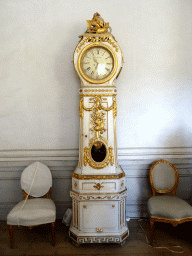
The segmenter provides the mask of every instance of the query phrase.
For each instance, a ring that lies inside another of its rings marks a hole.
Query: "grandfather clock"
[[[117,42],[113,36],[108,30],[110,30],[109,23],[105,23],[101,16],[96,12],[92,19],[87,21],[88,29],[82,36],[74,52],[74,67],[77,74],[81,81],[81,86],[79,90],[80,98],[79,110],[80,120],[80,134],[79,157],[79,162],[72,176],[72,188],[71,192],[73,213],[69,234],[74,244],[78,245],[82,243],[118,243],[123,244],[128,236],[129,232],[126,222],[125,209],[126,205],[125,200],[127,193],[125,185],[125,174],[118,163],[117,154],[116,124],[117,108],[116,98],[117,92],[114,82],[118,76],[122,68],[123,58],[121,50]]]

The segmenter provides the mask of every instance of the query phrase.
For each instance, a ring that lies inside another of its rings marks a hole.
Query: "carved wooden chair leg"
[[[13,225],[9,225],[9,230],[10,244],[10,248],[12,248],[13,250],[14,246],[14,232]]]
[[[150,245],[153,246],[153,242],[154,230],[154,222],[155,222],[153,218],[150,218]]]
[[[51,224],[51,229],[52,243],[54,247],[55,245],[55,222],[54,222],[52,223]]]

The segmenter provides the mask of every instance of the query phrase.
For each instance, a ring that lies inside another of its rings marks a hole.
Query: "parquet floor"
[[[71,256],[75,255],[80,256],[101,256],[105,255],[116,256],[122,256],[127,255],[131,256],[142,255],[146,256],[149,255],[159,256],[176,255],[183,255],[188,256],[192,255],[192,223],[181,224],[175,228],[168,224],[157,223],[156,226],[154,245],[156,247],[150,247],[147,242],[147,239],[149,231],[149,224],[148,220],[144,220],[140,221],[131,219],[128,223],[130,234],[125,244],[121,246],[118,244],[85,244],[75,247],[70,241],[68,234],[68,228],[63,224],[61,220],[58,220],[56,224],[56,245],[54,248],[51,243],[51,239],[49,233],[49,226],[45,226],[37,227],[31,230],[29,230],[23,227],[15,227],[15,248],[10,250],[9,243],[9,239],[6,221],[0,221],[0,255],[60,255]],[[169,251],[168,249],[177,251],[176,253]],[[168,248],[155,248],[157,247],[166,247]],[[181,246],[179,247],[172,247],[174,246]],[[178,253],[182,251],[184,253]],[[140,226],[141,223],[142,229]]]

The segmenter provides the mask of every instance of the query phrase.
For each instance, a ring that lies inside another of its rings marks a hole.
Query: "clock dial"
[[[82,56],[80,65],[83,72],[85,76],[91,79],[96,80],[102,80],[106,78],[110,75],[113,70],[114,66],[114,59],[112,54],[107,48],[98,46],[93,46],[95,47],[88,48],[84,53]]]

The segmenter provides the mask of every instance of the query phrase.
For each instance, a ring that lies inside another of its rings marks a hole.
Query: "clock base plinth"
[[[75,227],[70,227],[69,234],[70,237],[74,243],[74,245],[79,246],[80,244],[87,243],[113,243],[124,244],[129,235],[129,232],[128,227],[124,227],[120,232],[108,233],[95,233],[97,232],[92,233],[86,232],[82,232],[77,229],[73,228]]]
[[[71,225],[69,230],[69,234],[74,244],[78,246],[79,244],[86,243],[118,243],[122,245],[125,240],[128,236],[129,232],[126,221],[125,207],[126,205],[125,200],[127,193],[126,187],[122,192],[108,193],[99,191],[94,193],[82,193],[71,191],[73,214]],[[87,181],[87,185],[93,181]],[[105,179],[105,185],[108,184]],[[103,182],[96,184],[103,184]]]

